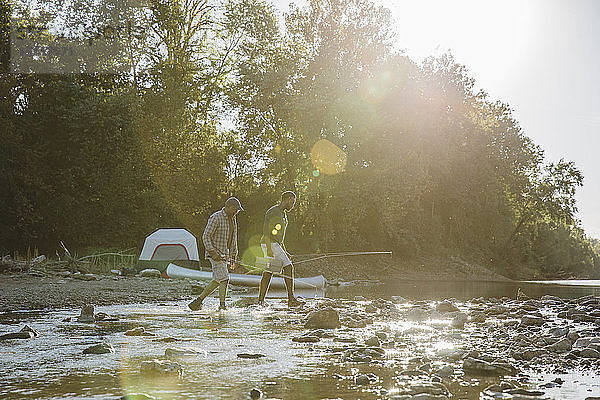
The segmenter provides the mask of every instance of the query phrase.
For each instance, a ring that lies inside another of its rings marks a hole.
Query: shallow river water
[[[95,307],[97,311],[118,317],[118,321],[90,323],[72,322],[79,313],[79,309],[65,309],[49,311],[25,311],[0,314],[0,333],[14,332],[27,323],[40,334],[36,339],[21,341],[15,340],[0,342],[0,399],[117,399],[127,393],[144,393],[159,399],[248,399],[251,389],[260,389],[266,398],[297,399],[371,399],[392,397],[404,378],[383,365],[341,363],[339,352],[332,351],[327,338],[320,343],[294,343],[291,339],[304,333],[303,316],[288,312],[281,299],[270,299],[268,307],[230,307],[227,311],[216,312],[218,300],[214,297],[207,299],[205,309],[192,313],[186,308],[187,301]],[[402,296],[408,300],[432,301],[453,298],[457,304],[475,297],[514,297],[519,288],[531,298],[538,298],[545,294],[574,298],[586,295],[600,295],[600,286],[569,286],[553,284],[480,282],[403,282],[394,284],[332,287],[327,289],[325,297],[351,299],[358,295],[370,299]],[[565,374],[531,373],[528,378],[513,378],[512,382],[527,387],[561,378],[563,385],[546,388],[544,398],[561,399],[583,399],[589,396],[600,396],[600,377],[589,371],[569,371]],[[141,361],[165,358],[167,348],[192,348],[197,354],[174,358],[183,368],[182,376],[150,377],[140,373]],[[498,378],[467,378],[443,380],[455,399],[479,399],[481,390],[491,383],[500,382]],[[115,349],[114,353],[98,355],[82,354],[84,348],[103,341],[110,343]],[[378,375],[378,384],[358,387],[352,377],[358,373]],[[453,344],[448,341],[420,343],[419,355]],[[135,327],[143,327],[154,336],[125,336],[124,332]],[[375,323],[378,329],[396,329],[393,321]],[[265,356],[258,359],[238,358],[239,353],[257,353]],[[228,302],[234,301],[250,294],[233,294]],[[169,337],[172,342],[160,341]],[[308,298],[315,293],[304,293]]]

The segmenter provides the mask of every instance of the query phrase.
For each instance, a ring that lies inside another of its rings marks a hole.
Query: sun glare
[[[374,2],[391,10],[397,36],[397,48],[406,50],[407,54],[418,61],[428,56],[443,53],[449,50],[456,56],[458,62],[465,64],[484,75],[488,84],[492,78],[497,82],[509,78],[514,67],[524,62],[528,55],[528,49],[536,32],[536,2],[531,1],[509,0],[497,1],[463,0],[450,1],[444,0],[399,1],[387,0],[377,0]]]

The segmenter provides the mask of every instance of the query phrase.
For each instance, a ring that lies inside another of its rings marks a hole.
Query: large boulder
[[[338,312],[330,306],[326,308],[314,311],[308,314],[306,323],[305,324],[305,328],[312,329],[332,329],[339,328],[341,325]]]

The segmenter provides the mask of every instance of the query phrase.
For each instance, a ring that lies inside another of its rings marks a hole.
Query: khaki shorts
[[[283,267],[293,264],[279,243],[275,242],[271,242],[271,247],[273,255],[273,260],[269,262],[269,267],[265,271],[276,273],[281,273]],[[261,247],[266,258],[267,256],[267,249],[266,244],[262,243]]]
[[[227,262],[223,260],[221,261],[214,261],[213,259],[209,258],[212,268],[212,279],[220,282],[229,279],[229,273],[227,267]]]

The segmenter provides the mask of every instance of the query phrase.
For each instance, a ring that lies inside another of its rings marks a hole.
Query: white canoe
[[[199,280],[212,280],[212,272],[191,269],[178,266],[171,263],[167,266],[166,275],[170,278],[185,278]],[[294,279],[294,287],[297,289],[323,289],[325,285],[325,278],[321,275],[311,277]],[[234,285],[258,287],[262,276],[256,275],[230,274],[230,278],[229,282]],[[273,277],[270,284],[270,288],[285,288],[284,278],[278,277]]]

